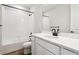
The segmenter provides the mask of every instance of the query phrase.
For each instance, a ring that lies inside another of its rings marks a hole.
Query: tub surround
[[[35,33],[37,34],[32,34],[32,35],[34,38],[34,40],[38,40],[39,40],[39,39],[48,43],[53,44],[59,47],[67,49],[67,50],[77,54],[79,54],[79,39],[78,38],[68,37],[65,35],[70,35],[72,34],[64,33],[65,36],[61,35],[54,37],[49,33]],[[36,41],[34,42],[32,39],[33,42],[32,43],[37,43]],[[42,43],[40,42],[38,43],[40,44]],[[33,45],[32,44],[32,46],[33,46]],[[48,45],[48,47],[49,47],[49,46]],[[62,49],[61,48],[61,50],[62,50]]]
[[[11,44],[1,46],[2,50],[1,48],[1,54],[7,54],[18,50],[23,49],[23,43],[25,43],[25,41],[23,42],[19,42]]]

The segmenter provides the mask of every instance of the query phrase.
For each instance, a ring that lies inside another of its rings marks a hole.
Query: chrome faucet
[[[59,30],[59,26],[56,28],[54,28],[50,31],[52,31],[52,35],[54,36],[58,36]]]

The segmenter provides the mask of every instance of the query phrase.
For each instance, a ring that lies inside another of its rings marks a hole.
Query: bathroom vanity
[[[42,33],[38,33],[36,34],[32,34],[32,54],[35,55],[78,55],[79,53],[79,39],[65,36],[60,35],[58,36],[53,36],[50,34]]]

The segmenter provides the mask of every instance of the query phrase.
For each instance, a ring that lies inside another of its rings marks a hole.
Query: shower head
[[[32,14],[29,14],[30,17]]]

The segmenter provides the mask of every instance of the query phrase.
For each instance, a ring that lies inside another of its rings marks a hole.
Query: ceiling
[[[59,4],[22,4],[22,6],[31,8],[34,7],[38,7],[38,5],[40,5],[44,8],[42,9],[44,13],[45,12],[49,11],[58,5]]]
[[[56,7],[58,5],[56,4],[46,4],[48,5],[43,5],[43,12],[47,12]]]

